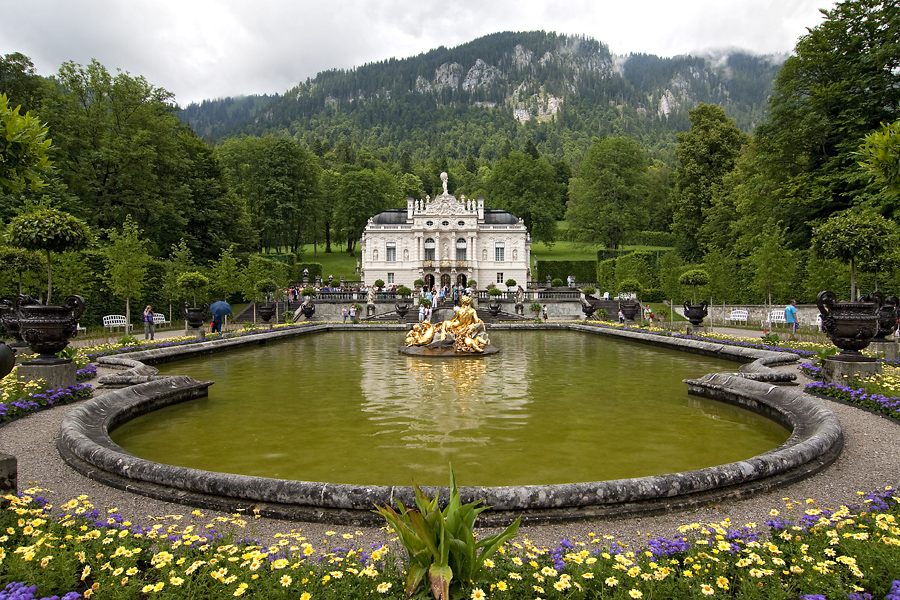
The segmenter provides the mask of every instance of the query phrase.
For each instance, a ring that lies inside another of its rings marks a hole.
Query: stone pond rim
[[[565,329],[658,345],[745,362],[740,373],[718,373],[687,381],[689,393],[728,402],[771,418],[791,431],[790,439],[775,449],[743,461],[686,472],[639,478],[552,485],[459,488],[464,502],[480,499],[493,508],[479,515],[480,525],[500,525],[521,515],[527,523],[660,513],[761,493],[813,475],[834,462],[844,445],[839,420],[825,406],[798,390],[766,383],[781,378],[765,365],[796,361],[796,355],[577,324],[496,325],[492,328],[526,330]],[[414,492],[411,486],[369,486],[283,480],[212,472],[156,463],[129,454],[110,440],[108,432],[127,421],[162,407],[206,395],[210,382],[199,382],[185,376],[155,377],[147,363],[167,362],[249,344],[261,344],[298,335],[353,328],[331,323],[187,345],[156,349],[105,359],[110,362],[133,364],[135,385],[108,393],[75,407],[62,422],[58,447],[63,459],[80,473],[103,484],[166,501],[231,512],[241,509],[258,509],[264,517],[341,524],[381,523],[380,518],[370,511],[377,504],[414,503]],[[447,496],[448,488],[425,488],[426,493]],[[380,330],[404,331],[406,327],[385,325]]]

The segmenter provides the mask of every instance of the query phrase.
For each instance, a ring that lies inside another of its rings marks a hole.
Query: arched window
[[[465,239],[459,238],[456,242],[456,261],[466,261],[466,249],[467,247]]]
[[[424,243],[424,248],[425,252],[424,261],[435,261],[435,241],[431,238],[427,238]]]

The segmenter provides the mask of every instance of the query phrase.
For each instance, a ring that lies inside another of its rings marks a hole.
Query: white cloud
[[[631,3],[573,0],[563,4],[533,0],[459,1],[450,3],[400,0],[340,0],[333,2],[259,0],[255,2],[198,0],[72,1],[33,0],[27,3],[0,0],[4,15],[15,15],[0,22],[0,53],[21,52],[32,58],[40,74],[53,74],[66,59],[85,64],[95,57],[110,70],[121,68],[175,93],[180,104],[228,95],[282,92],[325,69],[352,67],[393,57],[404,58],[442,45],[452,47],[493,32],[542,30],[575,35],[585,34],[609,45],[616,54],[641,52],[668,56],[717,48],[741,47],[760,53],[790,53],[798,37],[822,21],[816,8],[834,4],[820,0],[692,0],[679,2],[646,0]]]

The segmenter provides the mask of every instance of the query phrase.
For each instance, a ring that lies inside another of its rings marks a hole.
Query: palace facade
[[[429,286],[466,285],[473,280],[482,289],[493,283],[502,288],[505,281],[513,279],[524,288],[531,277],[530,266],[531,240],[523,220],[505,211],[484,208],[484,199],[472,200],[463,196],[459,199],[447,193],[445,179],[444,192],[433,199],[415,200],[409,197],[406,209],[390,209],[370,218],[361,239],[361,253],[362,281],[370,287],[380,278],[388,285],[404,285],[413,289],[415,281],[421,279]]]

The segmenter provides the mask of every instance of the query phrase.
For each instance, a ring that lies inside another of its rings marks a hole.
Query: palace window
[[[495,262],[505,262],[505,242],[495,242]]]
[[[497,274],[496,272],[496,283],[500,284],[503,283],[504,283],[503,273],[502,272],[498,272]]]
[[[456,243],[456,260],[461,262],[462,261],[466,261],[466,250],[467,248],[465,239],[459,238]]]
[[[391,272],[387,272],[387,284],[391,284],[395,283],[395,274]]]
[[[389,262],[396,262],[396,242],[386,242],[386,255],[385,260]]]
[[[424,259],[426,261],[435,261],[435,242],[433,238],[429,238],[425,240],[424,245],[425,254]]]

